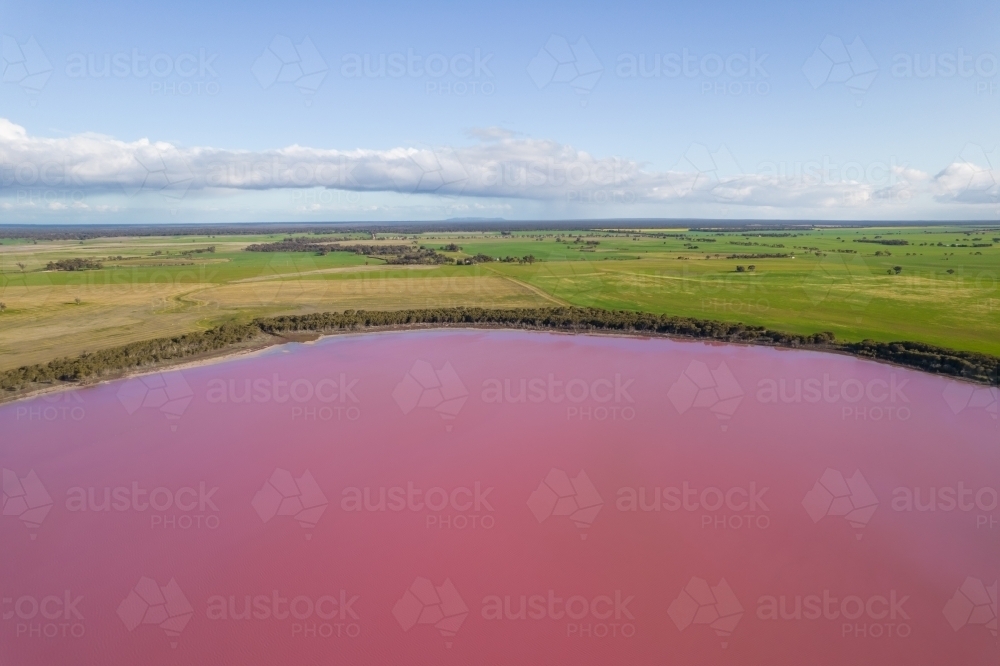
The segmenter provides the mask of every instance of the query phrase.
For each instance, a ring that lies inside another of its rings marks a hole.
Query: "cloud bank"
[[[669,215],[671,204],[723,204],[742,207],[813,209],[819,213],[876,205],[906,211],[919,201],[971,206],[1000,203],[1000,153],[969,144],[955,160],[933,175],[898,164],[804,165],[791,175],[774,165],[764,164],[745,172],[725,146],[711,147],[693,143],[673,168],[661,172],[624,157],[599,157],[556,141],[527,138],[499,128],[470,130],[471,146],[399,147],[386,150],[335,150],[294,145],[266,151],[227,150],[209,147],[186,147],[145,139],[129,142],[93,132],[58,138],[32,136],[22,127],[0,117],[0,197],[25,188],[69,190],[128,196],[153,193],[178,200],[196,191],[203,198],[241,192],[317,188],[349,191],[437,195],[441,197],[588,203],[598,197],[605,201],[659,205]]]

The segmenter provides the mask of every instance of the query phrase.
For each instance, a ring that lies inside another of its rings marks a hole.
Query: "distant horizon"
[[[246,227],[251,228],[281,227],[306,229],[321,227],[335,227],[344,229],[423,228],[434,231],[460,230],[464,231],[485,230],[505,230],[512,226],[528,229],[578,228],[582,230],[635,228],[654,229],[660,228],[715,227],[820,227],[949,226],[1000,227],[1000,221],[980,220],[880,220],[782,219],[672,218],[590,218],[568,219],[471,219],[453,218],[438,220],[397,220],[375,221],[358,220],[292,221],[161,222],[48,222],[38,223],[0,222],[0,230],[33,229],[98,229],[129,228],[137,229],[228,228]]]

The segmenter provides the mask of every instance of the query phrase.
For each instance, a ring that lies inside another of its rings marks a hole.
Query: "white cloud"
[[[818,216],[875,205],[894,211],[912,211],[915,199],[924,198],[923,205],[997,203],[996,153],[969,151],[934,176],[905,166],[887,166],[875,182],[815,173],[805,177],[743,172],[724,145],[714,151],[695,143],[673,169],[657,172],[636,161],[621,157],[599,157],[556,141],[526,138],[496,126],[468,132],[478,141],[470,146],[339,150],[294,145],[273,150],[248,151],[201,147],[186,148],[147,139],[129,142],[93,132],[58,138],[33,137],[22,127],[0,117],[0,196],[26,187],[81,192],[105,197],[157,193],[177,200],[193,193],[221,200],[240,191],[294,190],[315,187],[360,192],[443,194],[439,200],[453,207],[459,199],[479,203],[486,199],[586,204],[599,192],[606,200],[644,205],[643,214],[693,212],[708,206],[716,212],[721,204],[745,211],[815,211]],[[103,213],[118,209],[119,200],[97,205],[74,205],[76,210]]]

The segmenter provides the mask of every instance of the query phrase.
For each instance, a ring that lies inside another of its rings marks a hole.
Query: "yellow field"
[[[501,277],[415,277],[427,267],[402,268],[415,276],[386,279],[386,267],[362,267],[351,269],[330,269],[335,275],[350,271],[364,274],[356,279],[325,279],[333,275],[307,275],[299,277],[259,277],[223,285],[199,283],[144,284],[122,287],[65,285],[34,286],[27,290],[9,290],[3,299],[9,309],[0,326],[0,370],[152,338],[182,334],[232,318],[247,318],[264,314],[293,314],[350,309],[392,309],[467,306],[498,307],[534,307],[552,304],[531,288]],[[19,316],[7,316],[14,310]]]
[[[4,296],[7,307],[18,312],[18,317],[5,317],[0,332],[0,369],[47,361],[57,357],[77,355],[81,353],[141,340],[183,333],[200,328],[198,321],[205,313],[180,299],[182,294],[191,289],[192,285],[150,285],[124,290],[109,288],[81,289],[77,286],[33,286],[29,292],[9,293]],[[74,298],[82,298],[78,306]]]
[[[250,281],[213,287],[185,296],[203,302],[205,306],[227,308],[243,311],[249,309],[297,314],[308,312],[354,309],[394,309],[467,306],[498,307],[536,307],[548,302],[529,288],[499,276],[403,277],[387,279],[382,271],[373,271],[353,279],[325,279],[321,276]]]

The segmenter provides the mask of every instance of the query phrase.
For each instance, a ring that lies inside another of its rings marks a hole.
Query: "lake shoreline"
[[[808,351],[848,357],[980,386],[990,386],[991,384],[970,378],[931,372],[900,363],[864,356],[833,345],[806,345],[768,344],[758,341],[725,341],[693,336],[665,334],[647,331],[571,330],[538,326],[534,327],[524,326],[494,325],[483,323],[416,323],[318,332],[306,331],[289,332],[281,335],[265,333],[247,343],[240,343],[216,351],[168,360],[80,381],[63,381],[55,384],[0,394],[0,405],[25,401],[48,395],[76,389],[88,388],[123,380],[155,374],[166,371],[176,371],[212,365],[240,358],[252,357],[276,347],[292,343],[312,344],[328,338],[442,330],[466,331],[529,332],[545,333],[557,335],[662,340],[742,347],[763,347],[793,351]]]

